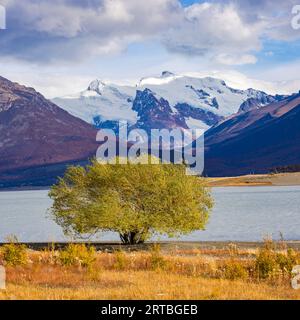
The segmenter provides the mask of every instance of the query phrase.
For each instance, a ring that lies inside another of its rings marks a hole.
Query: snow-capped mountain
[[[161,129],[168,128],[170,129],[179,127],[184,129],[188,129],[185,119],[180,113],[172,110],[168,101],[161,97],[156,94],[149,89],[145,89],[142,91],[137,91],[136,97],[133,102],[133,106],[132,110],[137,112],[138,118],[137,122],[133,127],[149,130],[149,131],[153,128]]]
[[[164,123],[167,127],[181,126],[185,128],[198,128],[207,129],[227,117],[240,111],[246,111],[254,106],[262,106],[277,100],[278,96],[271,96],[263,92],[252,89],[240,90],[229,87],[224,81],[210,77],[199,78],[177,75],[165,70],[160,77],[143,78],[136,86],[124,86],[106,83],[99,80],[94,80],[85,91],[69,96],[54,99],[53,102],[73,115],[82,119],[98,127],[108,127],[115,128],[117,121],[125,120],[133,127],[147,128],[158,123],[160,128]],[[159,111],[163,104],[164,112]]]
[[[132,110],[132,105],[136,91],[135,87],[130,87],[106,84],[99,80],[94,80],[85,91],[72,95],[53,99],[53,102],[56,103],[64,109],[73,115],[84,120],[89,123],[95,124],[95,120],[98,120],[100,116],[102,121],[110,121],[125,120],[134,125],[137,121],[137,113]]]
[[[280,101],[286,98],[288,96],[281,95],[271,96],[266,94],[262,92],[259,92],[256,98],[254,97],[248,99],[241,105],[239,109],[239,113],[242,112],[247,112],[254,109],[259,109],[268,105],[269,104]]]

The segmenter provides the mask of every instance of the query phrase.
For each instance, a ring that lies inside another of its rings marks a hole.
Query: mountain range
[[[229,87],[224,81],[212,78],[196,78],[175,75],[166,71],[158,77],[144,78],[135,86],[124,86],[109,84],[95,79],[86,89],[77,94],[56,98],[50,101],[34,90],[0,77],[0,132],[1,136],[0,147],[1,156],[0,163],[0,187],[31,186],[47,186],[53,184],[69,164],[86,164],[96,153],[97,146],[96,138],[97,128],[117,128],[119,120],[127,120],[130,128],[140,128],[145,130],[167,128],[201,128],[205,130],[205,175],[214,176],[222,176],[269,172],[278,167],[300,164],[300,93],[288,96],[278,95],[270,95],[262,91],[252,89],[240,90]]]
[[[228,118],[206,132],[205,136],[206,158],[206,174],[210,176],[233,176],[254,173],[264,173],[272,171],[279,167],[299,165],[300,161],[300,93],[284,98],[278,102],[274,102],[261,108],[255,108],[246,112],[241,112]]]
[[[151,127],[156,129],[177,127],[188,128],[201,128],[206,130],[226,117],[230,116],[242,109],[250,109],[256,107],[261,107],[282,97],[269,95],[264,92],[252,89],[244,90],[238,90],[230,87],[222,80],[209,77],[203,78],[198,78],[176,75],[165,70],[159,77],[143,78],[134,86],[123,86],[106,83],[100,80],[94,80],[86,90],[76,94],[53,99],[53,102],[73,115],[99,128],[115,128],[118,120],[127,120],[129,125],[147,130]],[[151,105],[151,116],[149,112],[149,105]],[[154,124],[152,119],[156,119]]]

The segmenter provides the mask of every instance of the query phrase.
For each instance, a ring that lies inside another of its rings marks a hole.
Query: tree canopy
[[[77,236],[90,235],[105,231],[111,231],[119,233],[122,242],[128,244],[135,244],[142,243],[154,235],[180,236],[198,230],[203,230],[208,220],[213,203],[209,190],[206,186],[203,178],[192,176],[186,176],[185,165],[169,164],[102,164],[94,160],[91,165],[85,167],[69,167],[64,176],[50,191],[49,196],[53,199],[52,214],[54,219],[63,229],[66,234]]]

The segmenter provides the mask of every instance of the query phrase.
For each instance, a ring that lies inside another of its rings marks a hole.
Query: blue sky
[[[186,7],[193,4],[198,3],[202,3],[206,1],[194,0],[182,0],[180,1],[182,5]]]
[[[176,73],[219,76],[241,88],[252,86],[271,92],[287,93],[300,89],[300,30],[295,30],[291,27],[292,9],[298,0],[223,0],[204,1],[188,0],[153,0],[145,2],[138,0],[47,0],[0,0],[0,4],[6,6],[7,16],[7,30],[0,30],[0,63],[1,75],[34,87],[49,97],[67,94],[85,89],[94,78],[126,84],[137,82],[141,77],[159,75],[164,69]]]

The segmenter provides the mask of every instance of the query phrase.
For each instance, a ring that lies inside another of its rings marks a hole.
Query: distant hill
[[[48,185],[54,183],[58,175],[62,174],[68,164],[87,162],[87,159],[95,155],[97,147],[96,140],[96,131],[93,127],[82,120],[75,117],[63,110],[34,90],[10,81],[4,78],[0,77],[0,152],[1,156],[0,161],[0,187],[19,186],[26,185]]]
[[[298,165],[300,161],[300,94],[296,94],[285,98],[279,102],[272,103],[262,108],[256,108],[246,112],[242,112],[228,118],[215,127],[206,132],[205,143],[206,149],[205,174],[211,176],[233,176],[254,173],[262,173],[271,172],[274,168],[288,166]]]

